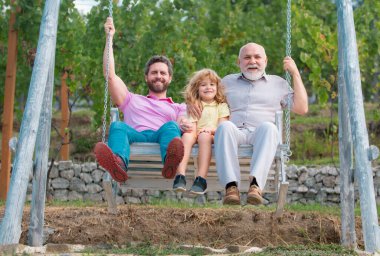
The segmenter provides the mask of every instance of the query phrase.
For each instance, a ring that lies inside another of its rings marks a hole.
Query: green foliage
[[[359,61],[361,65],[361,79],[364,97],[368,100],[374,100],[379,97],[380,93],[380,20],[380,2],[375,0],[365,0],[362,5],[355,10],[355,22],[358,48],[360,52],[359,57]]]

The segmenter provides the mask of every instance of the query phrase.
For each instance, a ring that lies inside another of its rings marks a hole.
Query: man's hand
[[[187,118],[183,117],[180,117],[178,121],[177,121],[179,125],[181,131],[188,133],[192,132],[194,129],[194,125],[195,127],[194,123],[190,122]]]
[[[189,114],[199,120],[201,118],[202,112],[202,105],[194,104],[187,104],[187,108],[188,114]]]
[[[104,25],[104,27],[106,35],[108,35],[108,32],[112,38],[113,37],[115,33],[115,28],[113,23],[113,19],[111,17],[107,17],[107,19]]]
[[[283,66],[284,70],[289,72],[291,76],[293,76],[299,74],[299,71],[296,65],[296,64],[292,58],[288,56],[286,56],[283,61]]]

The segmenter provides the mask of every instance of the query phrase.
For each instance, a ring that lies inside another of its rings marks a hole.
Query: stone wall
[[[95,163],[91,162],[80,164],[74,163],[70,161],[62,161],[54,164],[49,174],[48,197],[59,200],[67,201],[70,200],[88,200],[97,202],[101,202],[105,201],[104,191],[102,187],[102,181],[105,174],[105,171]],[[328,166],[310,166],[308,167],[291,165],[287,167],[287,176],[289,184],[287,199],[289,203],[308,203],[339,204],[340,200],[339,174],[339,170],[334,167]],[[188,202],[204,203],[205,202],[221,202],[224,192],[208,192],[203,196],[199,196],[195,198],[185,194],[172,192],[170,188],[166,190],[136,189],[129,188],[125,185],[120,185],[117,197],[117,203],[121,204],[128,203],[147,203],[156,200],[167,199]],[[373,167],[373,172],[376,201],[380,204],[380,166]],[[267,204],[276,202],[276,194],[264,194],[264,198],[267,199]],[[31,197],[31,178],[28,188],[28,201]],[[246,199],[246,193],[241,193],[243,204]],[[358,194],[356,190],[356,200]]]

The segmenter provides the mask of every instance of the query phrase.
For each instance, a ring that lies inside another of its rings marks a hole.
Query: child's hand
[[[215,129],[214,128],[206,127],[204,128],[203,128],[198,132],[201,133],[211,133],[209,134],[214,135],[215,131]]]

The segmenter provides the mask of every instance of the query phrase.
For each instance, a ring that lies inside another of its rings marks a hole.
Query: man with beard
[[[237,150],[239,144],[253,144],[253,153],[250,164],[250,184],[247,196],[247,203],[257,205],[263,203],[262,192],[279,143],[279,135],[275,124],[275,112],[288,106],[288,95],[290,98],[291,110],[295,113],[303,115],[307,113],[308,109],[307,94],[297,67],[292,58],[285,57],[283,63],[284,70],[289,72],[293,80],[293,91],[289,91],[287,81],[278,76],[266,74],[267,58],[264,48],[256,43],[248,43],[240,49],[237,63],[240,68],[240,73],[228,75],[222,79],[222,83],[225,87],[225,94],[231,111],[230,120],[220,124],[216,131],[214,143],[217,173],[221,184],[226,189],[223,204],[240,204],[240,194],[239,190],[240,180],[240,169]],[[189,110],[199,113],[199,109],[195,106]]]
[[[108,145],[102,142],[97,143],[94,150],[98,163],[109,172],[113,179],[119,182],[127,180],[127,170],[130,154],[130,144],[136,142],[152,142],[159,143],[163,164],[162,175],[166,178],[174,178],[177,168],[183,157],[184,151],[184,147],[181,138],[181,132],[178,123],[188,124],[185,118],[186,112],[186,108],[185,104],[178,104],[173,102],[171,98],[166,97],[167,90],[172,78],[173,72],[172,65],[168,58],[164,56],[154,56],[146,63],[145,70],[145,80],[149,88],[149,92],[147,96],[135,94],[130,92],[124,82],[116,75],[112,45],[112,40],[115,33],[115,30],[112,18],[108,18],[104,26],[106,33],[110,35],[110,46],[109,57],[107,53],[107,44],[104,51],[103,62],[103,66],[105,77],[108,62],[109,73],[108,78],[109,90],[113,101],[124,114],[124,122],[113,122],[110,127]]]

